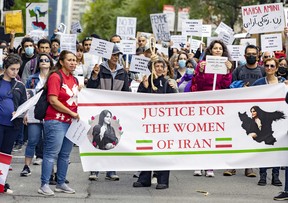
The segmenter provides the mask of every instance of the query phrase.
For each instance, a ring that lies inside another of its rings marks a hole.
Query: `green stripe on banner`
[[[233,150],[220,150],[200,151],[186,151],[166,152],[118,152],[92,152],[80,153],[81,158],[82,157],[89,156],[155,156],[174,155],[191,155],[196,154],[194,155],[205,154],[230,154],[249,153],[256,153],[282,151],[288,151],[288,147],[284,147],[282,148],[275,148],[253,149]]]
[[[215,141],[232,141],[232,138],[216,138]]]
[[[136,140],[136,143],[153,143],[153,141],[151,140]]]

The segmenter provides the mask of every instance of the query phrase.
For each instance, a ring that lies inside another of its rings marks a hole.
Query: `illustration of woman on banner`
[[[92,131],[93,138],[92,143],[94,147],[103,150],[108,150],[114,148],[118,142],[118,138],[117,137],[114,129],[111,125],[112,113],[108,110],[104,110],[100,113],[99,118],[98,125],[95,125],[93,128],[93,133]]]
[[[272,122],[275,121],[282,119],[286,119],[284,113],[279,111],[271,112],[266,112],[262,110],[259,106],[254,106],[250,109],[251,115],[252,113],[252,118],[249,118],[247,114],[243,112],[243,114],[239,113],[240,120],[242,121],[242,128],[246,130],[247,135],[252,137],[255,141],[260,143],[260,142],[264,141],[266,145],[275,145],[273,144],[277,141],[276,139],[273,135],[274,131],[272,129]]]

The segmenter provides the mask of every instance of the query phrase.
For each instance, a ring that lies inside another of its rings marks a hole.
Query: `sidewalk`
[[[260,177],[252,178],[244,177],[244,170],[237,170],[237,174],[232,177],[226,177],[222,176],[223,170],[216,170],[214,178],[200,177],[193,177],[193,171],[171,171],[170,178],[170,187],[165,190],[156,190],[154,185],[148,188],[133,188],[131,184],[138,179],[132,177],[134,172],[118,172],[121,181],[112,182],[105,180],[105,172],[101,172],[98,181],[88,181],[88,173],[83,172],[79,156],[78,147],[74,147],[71,156],[71,163],[69,167],[67,178],[70,182],[69,186],[76,190],[76,194],[55,193],[55,197],[45,197],[37,193],[40,183],[41,166],[37,166],[31,165],[32,176],[26,177],[20,177],[20,173],[24,165],[24,147],[21,151],[13,153],[14,157],[12,163],[13,170],[9,172],[7,182],[11,185],[11,189],[14,191],[13,195],[0,194],[0,203],[21,202],[29,202],[33,203],[52,202],[70,203],[79,202],[105,202],[130,203],[135,202],[139,203],[144,202],[175,202],[179,203],[186,202],[195,202],[232,203],[245,203],[249,202],[256,203],[269,203],[274,202],[273,197],[283,190],[283,187],[278,187],[271,185],[271,170],[268,170],[267,186],[258,186],[257,183]],[[280,170],[280,175],[281,181],[284,182],[284,171]],[[205,191],[209,193],[207,196],[197,190]],[[52,190],[56,186],[51,186]],[[259,172],[257,169],[257,176]]]

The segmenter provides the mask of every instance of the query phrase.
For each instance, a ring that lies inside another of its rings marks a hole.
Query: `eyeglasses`
[[[40,59],[39,61],[40,63],[44,62],[49,63],[51,61],[48,59]]]
[[[265,64],[264,67],[267,68],[272,67],[270,68],[275,68],[276,66],[272,64]]]

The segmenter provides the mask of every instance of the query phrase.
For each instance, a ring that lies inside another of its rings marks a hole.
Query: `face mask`
[[[34,47],[26,47],[25,50],[26,55],[30,56],[34,54]]]
[[[186,64],[186,60],[179,60],[178,63],[180,68],[185,68]]]
[[[287,69],[284,67],[282,66],[278,68],[278,73],[282,75],[285,75],[287,73]]]
[[[252,65],[256,63],[256,56],[254,56],[250,55],[252,56],[247,56],[246,58],[247,64]]]
[[[194,73],[194,69],[188,68],[186,70],[186,74],[189,75],[193,75]]]

